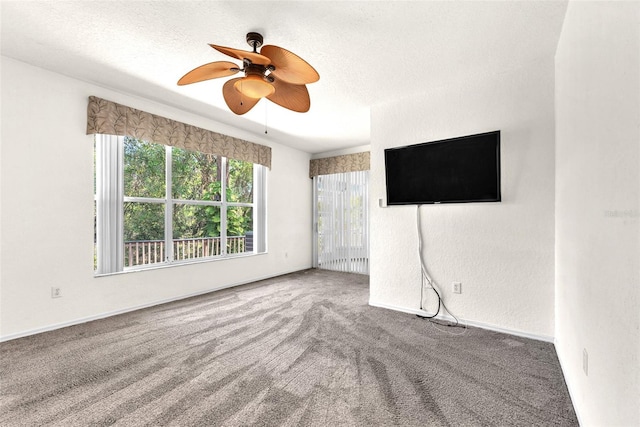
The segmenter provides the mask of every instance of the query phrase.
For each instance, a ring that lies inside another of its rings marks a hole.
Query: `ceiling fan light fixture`
[[[275,89],[270,83],[266,82],[262,76],[256,75],[248,75],[237,82],[233,85],[237,91],[248,97],[257,99],[269,96],[274,93]]]

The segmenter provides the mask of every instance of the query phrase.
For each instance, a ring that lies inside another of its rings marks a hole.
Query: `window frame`
[[[95,184],[94,200],[96,204],[95,214],[96,228],[95,256],[97,260],[93,275],[99,276],[221,260],[225,259],[252,256],[266,252],[266,167],[253,162],[253,202],[231,202],[227,200],[227,178],[225,173],[221,173],[221,188],[220,201],[208,200],[193,200],[173,198],[172,178],[173,148],[185,149],[165,145],[165,191],[164,198],[125,196],[124,191],[124,136],[96,134],[94,141],[95,166],[94,170]],[[164,205],[164,260],[160,262],[124,267],[124,203],[151,203]],[[176,204],[195,206],[214,206],[220,208],[220,254],[186,259],[175,259],[173,231],[173,211]],[[253,247],[251,252],[227,253],[227,210],[233,207],[247,207],[252,209]],[[220,155],[216,155],[220,162],[217,166],[225,172],[229,158]]]

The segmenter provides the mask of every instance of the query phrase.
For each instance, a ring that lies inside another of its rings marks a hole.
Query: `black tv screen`
[[[401,147],[385,149],[385,158],[387,205],[480,202],[497,202],[501,201],[500,180],[500,131],[485,133]]]

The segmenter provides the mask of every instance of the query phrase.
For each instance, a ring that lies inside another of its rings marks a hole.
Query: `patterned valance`
[[[119,104],[96,97],[90,95],[87,113],[87,134],[107,134],[123,136],[129,136],[153,142],[199,152],[218,155],[271,167],[271,148],[176,121]]]
[[[346,172],[362,171],[370,169],[370,152],[363,152],[326,158],[314,159],[310,160],[310,167],[309,174],[310,178],[320,175],[325,175]]]

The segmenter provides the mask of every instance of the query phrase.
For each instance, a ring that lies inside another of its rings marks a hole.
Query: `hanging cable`
[[[424,310],[423,301],[424,303],[424,295],[425,279],[429,285],[436,295],[438,299],[438,304],[436,312],[434,315],[430,316],[417,315],[418,317],[427,318],[429,319],[434,318],[439,314],[442,303],[441,297],[435,288],[432,284],[432,280],[428,274],[423,258],[422,254],[423,240],[421,226],[421,218],[420,209],[421,205],[417,205],[417,222],[418,244],[418,254],[420,262],[421,269],[420,310]]]
[[[421,205],[418,205],[416,217],[417,219],[418,247],[418,252],[421,270],[420,310],[425,311],[423,306],[425,281],[434,292],[438,300],[438,306],[435,314],[430,316],[417,314],[416,316],[424,319],[428,319],[435,328],[441,330],[434,325],[455,327],[460,325],[458,318],[447,308],[437,288],[434,280],[430,276],[427,270],[425,261],[422,254],[423,240],[421,225]],[[436,322],[433,319],[439,315],[442,307],[442,314],[449,313],[456,322],[452,324],[447,324]],[[465,329],[464,334],[466,331],[466,323],[464,326]],[[452,334],[455,335],[462,335],[460,334]]]

